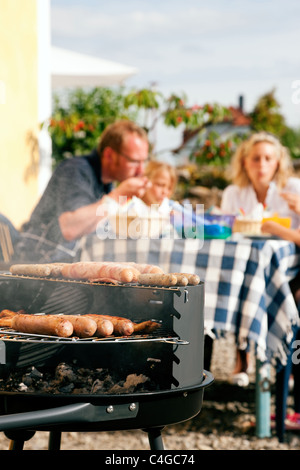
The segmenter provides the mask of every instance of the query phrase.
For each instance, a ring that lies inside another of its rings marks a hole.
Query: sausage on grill
[[[199,276],[195,274],[183,273],[171,273],[173,274],[179,279],[183,277],[184,277],[188,280],[188,284],[193,285],[198,285],[200,282],[200,278]]]
[[[97,317],[99,317],[103,319],[108,320],[113,324],[113,333],[117,335],[126,336],[130,336],[134,331],[134,326],[132,321],[126,318],[121,317],[117,316],[103,315],[93,314],[89,314],[92,318]]]
[[[177,284],[177,279],[175,275],[171,274],[166,274],[150,273],[148,274],[140,274],[138,278],[138,282],[141,284],[149,285],[164,286],[173,286]]]
[[[18,314],[18,312],[12,311],[8,309],[5,309],[0,312],[0,327],[6,327],[11,328],[12,326],[12,320],[14,316]]]
[[[134,323],[134,333],[140,333],[147,334],[152,332],[159,328],[160,328],[161,325],[157,322],[150,320],[145,321],[140,323]]]
[[[66,263],[49,263],[45,264],[15,264],[10,267],[10,272],[15,275],[21,275],[39,277],[57,277],[61,276],[61,272],[62,268]]]
[[[16,264],[9,267],[11,273],[15,275],[35,276],[40,277],[49,277],[51,274],[51,269],[50,265],[46,264]]]
[[[61,337],[70,337],[73,333],[73,327],[72,323],[68,320],[59,315],[44,315],[22,314],[18,314],[12,317],[12,323],[11,327],[15,330],[21,332],[34,334],[53,335]]]
[[[91,314],[91,315],[88,314],[84,316],[90,317],[94,322],[95,322],[97,327],[96,331],[96,335],[100,337],[105,337],[110,336],[114,333],[114,328],[113,324],[110,320],[102,318],[100,315],[95,314]]]
[[[84,315],[60,315],[58,316],[68,321],[73,325],[73,334],[81,338],[85,338],[93,336],[96,333],[97,329],[97,325],[95,321],[91,318],[88,318]]]
[[[132,266],[140,272],[138,273],[144,274],[151,273],[164,274],[164,272],[160,267],[156,265],[147,264],[143,264],[132,262],[130,262],[126,264],[128,264],[131,266]]]
[[[118,281],[127,283],[136,281],[139,274],[139,271],[132,266],[125,264],[121,263],[107,262],[80,262],[76,263],[68,264],[62,267],[61,272],[64,277],[74,279],[85,279],[89,280],[105,278],[110,278],[114,279]]]

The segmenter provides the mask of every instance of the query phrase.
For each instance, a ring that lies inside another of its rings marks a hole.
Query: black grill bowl
[[[213,379],[211,373],[205,371],[203,381],[199,386],[195,386],[184,389],[171,391],[125,395],[103,395],[92,398],[91,395],[78,397],[70,395],[45,397],[37,394],[32,395],[19,393],[7,393],[0,396],[2,416],[0,416],[0,431],[16,429],[39,430],[58,430],[62,432],[104,431],[134,429],[144,429],[156,427],[162,427],[188,420],[194,417],[201,411],[203,400],[204,389],[212,383]]]

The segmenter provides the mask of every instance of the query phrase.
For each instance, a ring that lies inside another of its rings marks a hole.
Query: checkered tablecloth
[[[261,361],[277,359],[284,364],[292,325],[298,321],[298,312],[288,282],[300,269],[300,250],[293,243],[277,240],[255,240],[243,239],[239,241],[211,240],[183,239],[127,240],[114,239],[99,240],[94,234],[84,239],[81,260],[98,261],[132,261],[159,265],[166,272],[186,272],[198,274],[205,284],[205,327],[207,332],[232,332],[236,335],[239,346],[243,348],[248,341],[254,341],[258,357]]]

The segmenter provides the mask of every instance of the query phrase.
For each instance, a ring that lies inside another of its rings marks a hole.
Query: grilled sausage
[[[139,323],[134,323],[134,333],[143,333],[145,334],[150,333],[155,330],[159,328],[160,328],[161,325],[158,323],[151,320],[149,320]]]
[[[22,314],[18,314],[12,317],[12,323],[11,327],[15,330],[21,332],[35,334],[49,335],[53,335],[61,337],[68,337],[72,335],[73,331],[73,326],[71,322],[65,319],[59,315],[40,315]]]
[[[10,272],[15,275],[23,275],[39,277],[57,277],[61,276],[61,272],[62,268],[66,263],[50,263],[46,264],[15,264],[10,267]]]
[[[73,334],[81,338],[85,338],[93,336],[96,333],[97,329],[97,325],[95,321],[91,318],[88,318],[84,315],[59,315],[59,316],[68,321],[73,325]]]
[[[153,273],[157,273],[164,274],[164,272],[159,266],[155,265],[147,264],[142,264],[133,262],[129,262],[131,263],[127,263],[137,269],[141,274]]]
[[[149,285],[164,286],[173,286],[177,284],[177,279],[175,275],[171,274],[163,274],[151,273],[149,274],[140,274],[138,278],[138,282],[141,284]]]
[[[15,275],[35,276],[40,277],[49,277],[51,274],[51,269],[50,265],[46,264],[18,264],[10,266],[10,272]]]
[[[100,317],[103,319],[108,320],[113,324],[113,333],[116,335],[126,336],[130,336],[134,331],[134,326],[132,321],[126,318],[121,317],[117,316],[90,314],[88,315],[92,317],[93,319],[95,316]]]
[[[174,274],[177,278],[182,276],[187,278],[188,282],[188,284],[193,285],[198,285],[200,282],[200,278],[199,276],[195,274],[183,273],[171,273]]]
[[[68,263],[53,263],[49,264],[51,271],[51,277],[60,277],[62,275],[61,273],[63,266],[64,266]]]
[[[85,279],[90,280],[104,278],[110,278],[114,279],[118,281],[127,283],[136,281],[139,273],[134,267],[126,264],[110,262],[79,262],[63,266],[61,271],[63,276],[67,278],[78,279]]]
[[[188,279],[186,275],[177,273],[169,273],[175,275],[177,279],[177,281],[176,285],[183,286],[189,285],[188,284]]]
[[[114,331],[114,327],[112,322],[110,320],[102,318],[100,315],[95,314],[91,314],[91,315],[88,314],[84,316],[86,316],[90,317],[93,321],[95,321],[97,327],[96,331],[96,335],[100,337],[106,337],[112,335]]]
[[[6,309],[5,309],[1,311],[0,316],[0,327],[6,327],[11,328],[12,322],[12,318],[19,313]]]

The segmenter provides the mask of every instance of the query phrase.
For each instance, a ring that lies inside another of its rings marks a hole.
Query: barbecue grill
[[[59,448],[61,432],[81,432],[141,429],[147,432],[151,449],[164,449],[160,431],[166,426],[187,420],[197,415],[201,411],[204,389],[214,381],[212,375],[203,369],[204,335],[204,285],[202,281],[198,286],[172,287],[146,286],[135,284],[113,284],[20,276],[3,273],[0,277],[0,309],[18,310],[23,309],[32,314],[105,314],[125,317],[137,322],[154,319],[161,327],[151,333],[132,335],[128,337],[86,338],[62,338],[16,332],[5,328],[0,329],[0,428],[14,443],[13,448],[19,448],[39,430],[50,432],[49,449]],[[66,364],[76,370],[108,371],[111,382],[117,381],[117,386],[104,391],[101,387],[94,391],[64,387],[54,390],[27,389],[23,382],[10,389],[11,377],[19,377],[31,368],[43,377],[56,370],[62,364]],[[137,381],[136,388],[124,388],[128,377],[143,378],[142,384]]]

